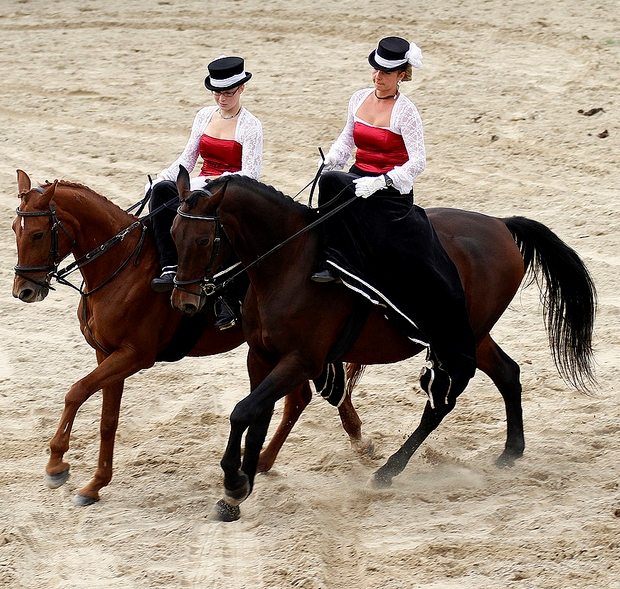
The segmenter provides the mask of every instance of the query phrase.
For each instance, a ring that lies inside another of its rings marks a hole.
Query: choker
[[[374,94],[376,98],[380,100],[384,100],[392,98],[392,99],[396,99],[399,93],[397,91],[395,94],[383,97],[379,97],[377,94],[377,92],[375,88]]]
[[[238,116],[241,111],[242,107],[240,107],[238,111],[233,115],[229,116],[224,116],[222,113],[222,111],[220,107],[218,110],[218,112],[221,118],[226,120],[231,119],[232,119]]]

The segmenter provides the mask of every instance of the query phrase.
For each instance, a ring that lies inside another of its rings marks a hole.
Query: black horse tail
[[[578,390],[590,391],[596,384],[593,366],[593,355],[592,338],[597,305],[597,296],[594,282],[579,255],[546,226],[536,221],[522,217],[511,217],[502,220],[513,235],[524,259],[525,272],[532,277],[526,286],[536,281],[541,291],[544,315],[551,349],[555,365],[563,379]]]

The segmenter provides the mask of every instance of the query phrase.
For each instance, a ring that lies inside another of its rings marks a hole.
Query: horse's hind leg
[[[372,480],[372,485],[377,488],[390,487],[393,478],[402,472],[415,452],[424,441],[439,425],[443,419],[454,407],[456,403],[456,399],[465,387],[462,387],[458,394],[454,396],[450,395],[450,399],[447,404],[437,404],[436,408],[432,409],[430,403],[427,401],[419,426],[398,451],[393,454],[384,465],[374,473]]]
[[[499,466],[514,466],[514,461],[522,456],[525,447],[521,398],[522,387],[520,381],[520,370],[518,364],[505,353],[489,335],[477,348],[477,355],[478,367],[489,376],[498,389],[504,399],[507,421],[507,437],[504,451],[495,462]]]
[[[299,417],[311,400],[312,392],[307,382],[306,384],[285,396],[283,415],[280,424],[275,432],[266,448],[261,452],[258,467],[258,472],[266,472],[271,469],[282,446]],[[361,455],[372,455],[374,448],[373,440],[363,436],[361,428],[362,422],[352,403],[350,389],[338,408],[343,428],[349,437],[352,448]]]
[[[362,422],[352,403],[350,390],[348,392],[338,409],[343,428],[349,436],[351,445],[354,451],[361,455],[367,455],[372,456],[374,449],[374,444],[371,438],[363,437],[361,428]]]
[[[343,428],[348,435],[352,447],[358,454],[372,456],[374,452],[374,444],[371,438],[362,436],[362,422],[352,403],[352,393],[355,387],[360,380],[365,370],[365,365],[348,363],[346,366],[346,395],[338,409]]]
[[[293,427],[298,420],[301,414],[310,402],[312,396],[312,392],[307,382],[290,393],[285,397],[283,413],[281,421],[277,429],[274,433],[268,445],[260,454],[257,471],[260,472],[266,472],[271,469],[281,448]]]

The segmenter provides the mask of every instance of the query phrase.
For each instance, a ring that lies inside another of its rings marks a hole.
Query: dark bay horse
[[[159,273],[156,249],[145,225],[110,201],[83,185],[60,181],[33,188],[27,174],[19,169],[17,173],[20,203],[13,226],[19,255],[12,295],[25,302],[41,301],[48,295],[51,278],[56,277],[59,263],[72,252],[84,283],[78,314],[82,333],[86,340],[96,351],[98,366],[71,387],[65,398],[65,405],[58,429],[50,443],[51,454],[46,469],[46,482],[51,489],[58,487],[68,480],[70,467],[64,456],[68,449],[72,427],[79,408],[95,392],[102,389],[102,404],[98,466],[92,480],[78,491],[73,501],[79,505],[89,505],[99,499],[99,491],[111,481],[114,443],[125,379],[139,371],[153,366],[156,360],[179,359],[178,350],[171,350],[169,344],[179,338],[179,327],[185,316],[171,307],[168,295],[154,292],[150,287],[150,279]],[[300,414],[310,401],[312,393],[307,381],[293,386],[286,400],[281,423],[261,457],[260,470],[269,470],[280,448]],[[213,328],[213,315],[209,312],[201,335],[192,333],[193,343],[181,355],[210,356],[236,348],[245,341],[241,326],[222,331]],[[347,395],[339,409],[341,419],[355,449],[361,452],[369,450],[370,442],[361,436],[361,423]]]
[[[315,378],[342,332],[360,297],[341,284],[316,284],[309,279],[317,264],[322,241],[316,228],[289,239],[316,218],[314,212],[272,188],[238,175],[217,181],[210,187],[211,193],[189,191],[189,175],[182,169],[177,182],[183,200],[172,230],[179,254],[178,280],[189,281],[204,276],[207,282],[232,249],[247,269],[251,285],[244,304],[243,329],[249,346],[248,363],[252,392],[236,405],[231,415],[231,434],[221,463],[224,473],[225,496],[217,505],[213,517],[228,521],[239,517],[239,505],[250,494],[274,403],[305,379]],[[504,451],[498,459],[498,464],[512,464],[524,451],[520,374],[519,367],[488,334],[512,300],[528,269],[537,278],[544,300],[549,340],[556,366],[566,381],[580,389],[595,383],[592,368],[592,335],[597,296],[590,275],[577,254],[542,223],[520,217],[501,219],[456,209],[429,209],[427,213],[448,253],[457,266],[466,295],[469,316],[477,341],[477,366],[491,378],[504,399],[507,418],[507,437]],[[419,353],[424,348],[411,342],[384,319],[380,307],[374,306],[355,341],[343,355],[344,361],[363,365],[396,362]],[[402,471],[417,448],[453,408],[461,391],[452,389],[445,404],[426,404],[419,427],[373,476],[375,486],[386,486]],[[189,315],[197,311],[203,298],[186,290],[174,290],[172,304]],[[242,459],[241,446],[246,429],[245,448]]]

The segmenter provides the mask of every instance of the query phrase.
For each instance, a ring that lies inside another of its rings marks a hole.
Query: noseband
[[[48,255],[47,264],[43,266],[25,266],[15,265],[14,270],[16,275],[38,285],[44,288],[51,288],[50,283],[51,279],[58,269],[58,267],[62,260],[59,249],[59,227],[70,240],[75,248],[76,242],[66,229],[62,223],[57,217],[53,203],[50,203],[50,209],[47,211],[22,211],[17,207],[16,212],[19,217],[41,217],[45,216],[50,217],[51,227],[52,233],[50,245],[50,250]],[[27,276],[26,273],[32,273],[35,272],[47,272],[44,281],[39,281]],[[43,188],[37,188],[38,192],[43,192]]]
[[[177,210],[177,214],[182,217],[189,219],[212,222],[215,222],[215,232],[210,260],[207,265],[203,276],[199,278],[190,280],[180,281],[175,277],[174,282],[175,288],[186,293],[202,297],[206,297],[214,293],[219,288],[213,281],[216,276],[211,276],[212,268],[218,255],[221,243],[220,233],[225,233],[222,225],[219,216],[208,216],[194,215],[182,211],[180,205]],[[184,287],[195,284],[200,284],[200,293],[190,290]]]

